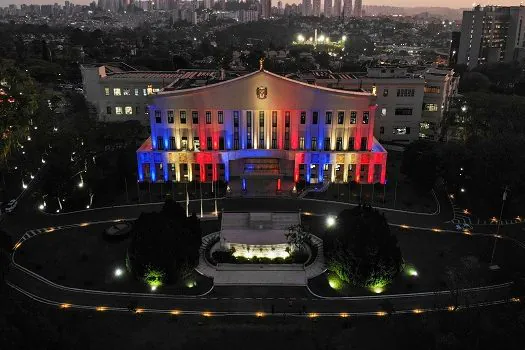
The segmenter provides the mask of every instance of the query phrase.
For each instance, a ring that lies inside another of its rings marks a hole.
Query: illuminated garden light
[[[40,204],[38,208],[41,210],[45,210],[43,209],[45,208],[43,204]]]
[[[299,34],[297,37],[297,41],[301,43],[305,41],[305,37],[303,35]]]
[[[123,270],[120,268],[116,268],[114,272],[115,277],[119,277],[123,275]]]
[[[381,287],[377,286],[378,287],[373,287],[372,290],[374,293],[379,294],[383,292],[385,290]]]
[[[150,289],[151,287],[151,291],[156,291],[157,289],[157,285],[151,285]]]
[[[461,111],[464,112],[468,111],[467,110],[467,106],[465,105],[464,105],[461,107]]]
[[[342,37],[342,41],[345,42],[347,39],[346,35],[343,35]]]
[[[337,275],[333,274],[329,274],[328,277],[328,283],[331,288],[335,290],[339,290],[342,289],[343,285],[342,281],[339,279]]]
[[[83,188],[84,184],[83,182],[79,182],[78,185],[79,188]]]
[[[44,165],[46,162],[44,158],[42,158],[41,161]]]
[[[465,188],[461,188],[460,190],[463,194],[465,192]]]
[[[328,216],[326,219],[326,225],[327,227],[331,227],[335,225],[336,221],[336,220],[334,216]]]
[[[23,182],[25,181],[22,181],[22,187],[23,189],[27,189],[28,185]]]
[[[28,135],[27,137],[27,141],[31,141],[31,139],[32,141],[31,136]]]
[[[34,175],[30,174],[30,178],[33,179],[34,179]]]

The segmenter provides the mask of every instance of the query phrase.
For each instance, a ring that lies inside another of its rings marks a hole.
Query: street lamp
[[[488,266],[494,266],[493,264],[496,248],[497,239],[501,237],[500,235],[499,237],[499,232],[502,219],[502,215],[504,207],[505,202],[507,198],[507,192],[511,190],[510,189],[509,186],[505,186],[504,191],[502,197],[502,202],[499,219],[497,223],[497,228],[496,235],[494,235],[494,243],[492,252],[491,257],[490,265]]]
[[[334,216],[328,216],[326,219],[326,225],[327,227],[331,227],[335,225],[336,221],[336,220]]]
[[[467,106],[465,105],[464,105],[461,107],[461,111],[464,112],[468,111],[467,110]]]
[[[119,277],[122,276],[123,272],[124,271],[120,268],[116,268],[114,272],[115,277]]]

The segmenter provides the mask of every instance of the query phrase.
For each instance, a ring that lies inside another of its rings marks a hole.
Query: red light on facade
[[[277,181],[277,190],[280,191],[281,189],[281,181],[280,177]]]

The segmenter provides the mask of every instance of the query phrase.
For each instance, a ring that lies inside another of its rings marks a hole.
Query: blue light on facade
[[[246,188],[246,180],[244,177],[242,180],[242,188],[245,192]]]
[[[155,168],[153,165],[151,168],[151,178],[152,182],[155,182],[156,180],[156,173]]]

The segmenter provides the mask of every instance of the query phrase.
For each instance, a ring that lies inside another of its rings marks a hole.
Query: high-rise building
[[[455,31],[454,30],[451,34],[451,43],[449,51],[449,56],[448,65],[450,68],[454,67],[457,63],[460,44],[461,32]]]
[[[321,0],[313,0],[313,8],[312,15],[315,16],[319,17],[321,12]]]
[[[480,64],[498,62],[508,62],[523,58],[525,49],[525,23],[523,23],[525,16],[525,7],[521,6],[502,7],[494,6],[488,6],[482,7],[479,5],[468,11],[464,11],[461,29],[461,34],[458,58],[458,64],[466,64],[468,68],[473,68]]]
[[[204,0],[203,3],[204,8],[207,9],[212,9],[214,4],[214,0]]]
[[[354,9],[353,13],[354,17],[362,17],[362,0],[355,0],[354,7]]]
[[[305,16],[311,16],[312,14],[312,0],[302,0],[302,15]]]
[[[277,5],[278,13],[278,14],[282,15],[284,11],[282,1],[278,1]]]
[[[265,19],[272,17],[271,16],[271,0],[261,0],[260,7],[260,18]]]
[[[327,17],[331,17],[332,13],[332,0],[324,0],[324,16]]]
[[[352,13],[352,0],[344,0],[343,11],[343,16],[344,18],[348,18],[351,17]]]
[[[342,11],[341,4],[341,0],[334,0],[332,15],[334,17],[340,17],[341,15],[341,9]]]

